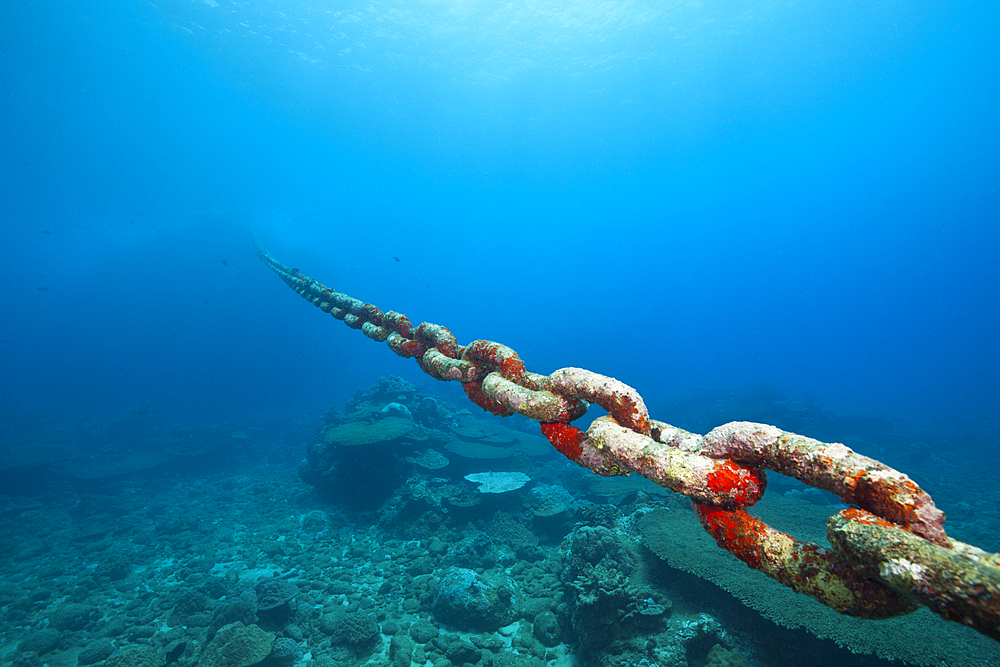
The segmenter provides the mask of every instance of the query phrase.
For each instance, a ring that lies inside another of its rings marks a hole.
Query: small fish
[[[45,234],[48,235],[52,233],[48,230],[42,230],[42,234]]]
[[[400,260],[399,257],[395,256],[393,256],[393,258],[397,263],[401,261]]]
[[[222,259],[221,261],[224,266],[228,266],[228,263],[226,259]]]
[[[181,642],[174,647],[167,655],[164,667],[166,667],[177,661],[182,656],[186,649],[186,642]]]
[[[37,290],[41,292],[45,292],[49,291],[49,288],[45,287],[38,287]]]

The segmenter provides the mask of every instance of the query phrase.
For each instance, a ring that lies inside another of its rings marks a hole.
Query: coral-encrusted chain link
[[[824,443],[762,424],[732,422],[701,436],[651,419],[639,393],[615,379],[578,368],[562,368],[546,376],[528,372],[515,350],[495,342],[478,339],[463,348],[447,328],[425,322],[415,328],[407,317],[343,295],[277,261],[256,242],[260,259],[299,295],[374,340],[386,343],[398,356],[415,358],[426,373],[440,380],[460,381],[468,397],[483,409],[501,416],[517,413],[540,422],[543,435],[566,457],[598,474],[608,476],[635,473],[691,498],[703,525],[723,547],[754,568],[844,614],[872,618],[908,613],[922,603],[947,619],[961,622],[1000,641],[1000,557],[950,539],[943,529],[944,515],[908,476],[843,445]],[[834,550],[798,541],[745,512],[765,493],[766,468],[834,493],[860,509],[843,510],[828,521],[828,536]],[[587,412],[589,403],[597,403],[610,414],[595,420],[585,432],[569,423]]]

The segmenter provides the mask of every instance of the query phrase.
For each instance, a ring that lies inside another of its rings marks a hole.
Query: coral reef
[[[330,469],[347,468],[366,447],[388,477],[371,488],[385,496],[354,504],[351,494],[366,493],[371,480],[355,473],[354,486],[305,485],[296,473],[297,459],[265,452],[267,462],[226,470],[194,468],[179,476],[110,478],[87,487],[61,487],[39,500],[0,497],[0,619],[0,667],[142,666],[174,666],[359,667],[366,664],[397,667],[564,667],[700,667],[718,665],[769,667],[883,665],[876,655],[916,665],[1000,665],[996,644],[958,624],[948,624],[926,613],[875,623],[837,616],[804,596],[782,597],[767,587],[768,580],[717,548],[697,522],[688,502],[641,478],[599,479],[566,463],[538,436],[468,416],[400,381],[386,378],[354,398],[345,412],[328,412],[313,440]],[[776,493],[758,504],[767,520],[807,539],[823,540],[821,514],[834,510],[817,494]],[[464,476],[486,470],[519,472],[532,478],[523,487],[497,494],[482,494]],[[356,425],[370,431],[387,419],[407,421],[406,435],[351,445],[337,439]],[[447,465],[420,465],[429,449],[448,460]],[[990,524],[979,514],[968,525],[985,533]],[[821,641],[801,630],[803,626],[834,641]],[[987,508],[969,503],[968,514]],[[743,607],[718,586],[747,603]],[[794,491],[777,478],[778,489]]]
[[[587,652],[602,651],[619,639],[655,631],[660,628],[670,601],[636,581],[637,557],[629,540],[614,530],[603,526],[579,526],[564,541],[564,567],[559,577],[569,593],[565,614],[568,625],[582,651]]]
[[[221,628],[210,643],[205,648],[198,663],[203,667],[248,667],[260,662],[270,654],[276,636],[253,625],[247,626],[238,622]]]
[[[520,594],[514,582],[508,577],[497,573],[485,575],[468,568],[452,567],[441,574],[437,583],[437,591],[433,605],[434,616],[441,621],[458,628],[477,631],[493,631],[517,619]]]

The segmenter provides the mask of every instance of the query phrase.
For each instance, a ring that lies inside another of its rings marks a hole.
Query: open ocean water
[[[556,452],[529,418],[492,416],[470,401],[458,382],[443,382],[301,299],[261,262],[253,238],[291,272],[377,307],[448,328],[462,346],[480,338],[510,346],[533,374],[575,366],[618,379],[641,394],[652,418],[701,435],[732,420],[757,422],[851,448],[911,476],[946,514],[950,538],[999,552],[1000,335],[1000,6],[987,2],[799,2],[376,0],[364,3],[278,0],[8,2],[0,22],[0,202],[0,667],[355,667],[608,667],[1000,665],[999,641],[922,610],[889,620],[851,619],[774,583],[714,545],[684,497],[638,476],[599,477]],[[827,547],[824,521],[846,505],[837,495],[772,472],[756,512],[782,530]],[[584,429],[604,410],[594,404],[575,424]]]

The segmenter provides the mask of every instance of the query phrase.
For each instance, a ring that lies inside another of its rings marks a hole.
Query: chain
[[[616,379],[578,368],[562,368],[546,376],[528,372],[516,351],[499,343],[479,339],[462,347],[447,328],[424,322],[415,328],[405,315],[381,309],[335,291],[274,259],[255,238],[260,259],[300,296],[373,340],[384,342],[400,357],[414,358],[426,373],[440,380],[460,382],[468,398],[485,410],[502,417],[517,413],[539,422],[542,434],[566,457],[602,476],[637,474],[690,498],[703,525],[719,544],[750,566],[846,615],[877,619],[907,613],[924,604],[945,619],[959,621],[1000,642],[1000,557],[949,538],[943,528],[944,514],[908,476],[837,443],[825,443],[762,424],[733,421],[700,436],[652,419],[639,393]],[[798,541],[746,512],[765,492],[767,468],[835,494],[854,507],[837,513],[826,524],[831,549]],[[585,431],[569,424],[586,413],[593,402],[608,411]]]

